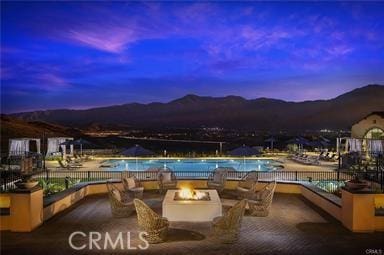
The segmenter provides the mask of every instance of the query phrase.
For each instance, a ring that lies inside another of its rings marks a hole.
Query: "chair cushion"
[[[121,201],[121,196],[119,191],[115,189],[111,189],[113,190],[111,191],[113,196],[115,196],[113,197],[119,201]]]
[[[162,175],[162,182],[170,182],[172,181],[171,177],[171,173],[169,172],[163,172]]]
[[[134,192],[142,192],[144,189],[144,187],[136,187],[129,189]]]
[[[237,187],[237,190],[241,192],[247,192],[250,190],[242,187]]]
[[[213,226],[214,225],[218,223],[218,222],[222,220],[223,216],[217,216],[219,217],[215,217],[212,221]]]
[[[223,186],[219,183],[209,182],[208,185],[211,186],[215,186],[219,187]]]
[[[269,195],[271,191],[269,189],[265,189],[257,193],[256,194],[256,200],[263,200]]]
[[[136,185],[135,181],[133,177],[128,177],[130,178],[125,178],[127,184],[129,189],[131,189],[135,187]]]
[[[213,182],[220,183],[222,182],[222,173],[215,173],[213,177]]]
[[[246,180],[242,182],[240,182],[240,186],[244,188],[251,189],[253,187],[254,183],[254,181],[249,179]]]

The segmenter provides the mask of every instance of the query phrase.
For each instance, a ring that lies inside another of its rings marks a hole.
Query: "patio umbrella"
[[[66,145],[64,146],[73,145],[78,145],[80,146],[81,156],[82,154],[83,145],[94,145],[94,144],[84,139],[80,138],[81,139],[73,140],[69,140],[62,143],[59,145]]]
[[[136,144],[136,145],[127,149],[123,150],[120,154],[130,157],[135,157],[136,159],[136,172],[138,169],[138,158],[136,157],[147,156],[151,156],[155,154],[155,153],[149,150],[144,148],[141,146]]]
[[[263,141],[268,142],[270,143],[271,150],[273,150],[274,141],[275,142],[278,140],[272,136],[272,137],[269,138]]]
[[[330,142],[330,140],[322,136],[320,136],[319,139],[329,144]]]
[[[236,148],[228,152],[229,155],[233,156],[237,156],[237,157],[241,156],[243,157],[244,165],[244,170],[245,168],[245,157],[248,156],[259,155],[260,153],[255,149],[248,146],[243,145],[243,146]]]
[[[80,145],[80,152],[82,153],[80,153],[82,156],[83,152],[82,154],[83,145],[87,145],[91,146],[94,145],[94,144],[82,138],[72,141],[72,144],[75,145]]]
[[[317,140],[310,142],[310,143],[312,147],[316,147],[320,148],[327,147],[329,144],[326,142],[322,140]]]
[[[303,145],[309,145],[309,146],[311,145],[309,141],[306,139],[300,136],[296,136],[298,137],[295,137],[291,139],[286,142],[288,144],[295,144],[299,145],[299,149],[300,151],[300,146],[303,147]]]

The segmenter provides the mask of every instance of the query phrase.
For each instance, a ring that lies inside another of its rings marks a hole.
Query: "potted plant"
[[[346,188],[353,190],[360,190],[366,188],[368,185],[369,184],[365,181],[359,178],[359,176],[355,173],[352,178],[352,179],[346,182]]]

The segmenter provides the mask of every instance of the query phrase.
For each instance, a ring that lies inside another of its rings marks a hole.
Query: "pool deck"
[[[150,245],[148,250],[113,250],[109,247],[105,250],[88,250],[76,251],[70,248],[68,241],[69,235],[75,231],[81,231],[87,234],[92,231],[107,232],[113,237],[117,236],[119,232],[131,231],[131,244],[133,248],[143,242],[138,239],[138,231],[137,218],[135,214],[127,218],[113,218],[110,211],[109,202],[106,195],[90,196],[44,223],[41,227],[30,233],[21,233],[1,232],[1,254],[90,254],[94,253],[101,254],[226,254],[366,254],[367,249],[381,249],[384,253],[384,233],[351,233],[337,221],[299,195],[280,194],[276,193],[274,199],[272,208],[269,217],[251,217],[246,214],[243,220],[238,242],[232,245],[220,244],[211,234],[211,222],[200,223],[176,222],[171,222],[168,240],[164,243]],[[153,192],[145,192],[144,199],[156,212],[161,213],[161,204],[163,197]],[[222,199],[224,211],[236,202],[230,194],[225,194]],[[76,236],[75,244],[80,245],[88,242],[87,237]]]

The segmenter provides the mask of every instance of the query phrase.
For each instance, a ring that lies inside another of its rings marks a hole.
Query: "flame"
[[[200,200],[200,199],[204,198],[205,194],[205,193],[200,191],[196,191],[186,187],[182,188],[181,187],[179,194],[181,198],[186,199]]]
[[[181,188],[180,193],[179,193],[181,198],[186,199],[191,199],[193,197],[193,193],[191,189],[187,188]]]

